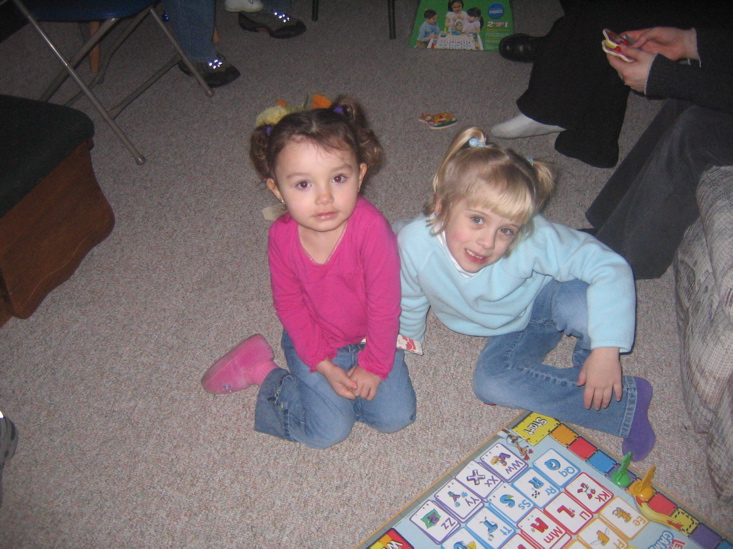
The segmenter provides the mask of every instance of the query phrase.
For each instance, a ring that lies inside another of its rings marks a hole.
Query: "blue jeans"
[[[289,13],[291,10],[291,0],[263,0],[264,9],[271,11],[275,11]]]
[[[164,0],[164,9],[168,15],[173,34],[181,47],[191,60],[195,62],[208,62],[215,58],[217,54],[212,42],[215,25],[215,0]]]
[[[586,296],[588,284],[581,281],[558,282],[553,280],[540,293],[535,300],[528,326],[522,331],[490,338],[479,357],[474,376],[474,390],[477,397],[483,401],[508,407],[524,409],[550,416],[559,420],[598,430],[625,438],[629,432],[636,408],[637,394],[635,378],[623,375],[623,397],[619,402],[613,397],[608,407],[600,410],[586,409],[583,403],[584,387],[577,387],[579,371],[591,351],[587,327],[588,321]],[[573,368],[557,368],[542,363],[547,354],[556,347],[563,333],[577,337],[572,359]]]
[[[342,441],[348,437],[355,422],[360,421],[384,433],[396,432],[414,422],[416,414],[416,398],[404,359],[404,351],[397,350],[393,367],[388,378],[381,381],[375,398],[370,401],[359,398],[351,400],[338,396],[333,390],[324,376],[316,372],[311,372],[308,366],[299,358],[287,333],[283,332],[282,345],[290,372],[280,368],[270,372],[260,388],[255,414],[255,430],[315,448],[323,449]],[[332,363],[347,371],[357,364],[357,354],[363,347],[363,343],[340,348]]]

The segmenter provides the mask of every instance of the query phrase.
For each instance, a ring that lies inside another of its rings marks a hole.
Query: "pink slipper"
[[[237,345],[209,368],[202,378],[201,382],[204,389],[208,392],[218,394],[224,394],[242,390],[253,384],[261,385],[268,373],[278,367],[273,361],[274,356],[273,351],[262,335],[256,334],[246,339]]]

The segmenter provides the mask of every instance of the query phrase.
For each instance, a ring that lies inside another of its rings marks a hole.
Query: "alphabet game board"
[[[358,549],[500,549],[733,549],[733,542],[713,526],[651,483],[654,467],[642,478],[628,468],[629,456],[619,461],[583,434],[555,419],[527,411],[522,414],[360,545]]]

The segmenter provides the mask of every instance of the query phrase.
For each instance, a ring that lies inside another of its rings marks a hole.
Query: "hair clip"
[[[529,166],[534,166],[534,159],[531,157],[525,157],[525,158],[528,162],[531,165]]]
[[[345,114],[344,109],[344,108],[340,105],[333,108],[333,112],[343,115]]]
[[[468,143],[469,147],[473,148],[482,147],[487,147],[486,143],[485,138],[480,139],[476,137],[473,137],[468,140]]]
[[[272,133],[273,126],[268,124],[265,129],[266,134],[269,138],[271,135],[271,131]]]

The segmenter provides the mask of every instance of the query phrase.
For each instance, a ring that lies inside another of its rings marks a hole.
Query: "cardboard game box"
[[[416,16],[416,20],[409,43],[410,47],[430,49],[451,49],[481,51],[497,51],[500,40],[504,37],[514,33],[514,26],[510,0],[436,0],[421,0]],[[455,4],[462,4],[461,9]]]

